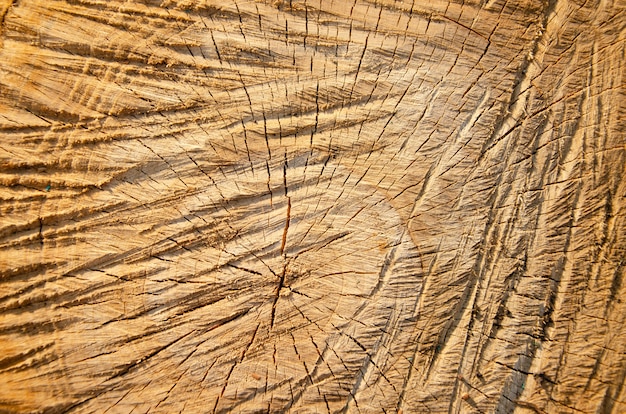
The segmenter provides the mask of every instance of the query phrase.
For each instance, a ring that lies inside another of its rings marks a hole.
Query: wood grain
[[[156,412],[617,413],[626,411],[626,303],[626,179],[626,146],[624,117],[625,1],[434,1],[426,3],[386,0],[195,1],[3,0],[0,9],[0,412]]]

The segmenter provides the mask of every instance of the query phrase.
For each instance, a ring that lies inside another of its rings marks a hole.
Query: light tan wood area
[[[625,1],[418,1],[365,0],[188,1],[4,0],[0,10],[0,412],[140,413],[279,412],[306,413],[626,413],[626,282],[626,148],[624,112]]]

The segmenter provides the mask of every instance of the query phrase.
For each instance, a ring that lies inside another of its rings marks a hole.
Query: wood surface
[[[338,0],[206,1],[2,0],[0,8],[0,412],[138,413],[281,412],[304,413],[626,413],[626,283],[626,148],[624,110],[626,24],[624,0],[530,0],[448,1]]]

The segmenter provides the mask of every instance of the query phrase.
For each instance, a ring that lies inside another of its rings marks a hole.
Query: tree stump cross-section
[[[434,413],[618,413],[626,411],[626,303],[626,179],[624,69],[626,38],[625,1],[533,0],[446,1],[356,0],[194,1],[4,0],[0,2],[0,412],[89,413],[259,412]]]

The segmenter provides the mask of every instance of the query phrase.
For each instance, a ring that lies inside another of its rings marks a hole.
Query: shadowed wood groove
[[[0,6],[0,412],[143,412],[586,413],[626,411],[625,373],[626,169],[624,110],[625,4],[621,1],[434,1],[422,4],[390,0],[197,1],[2,0]]]

